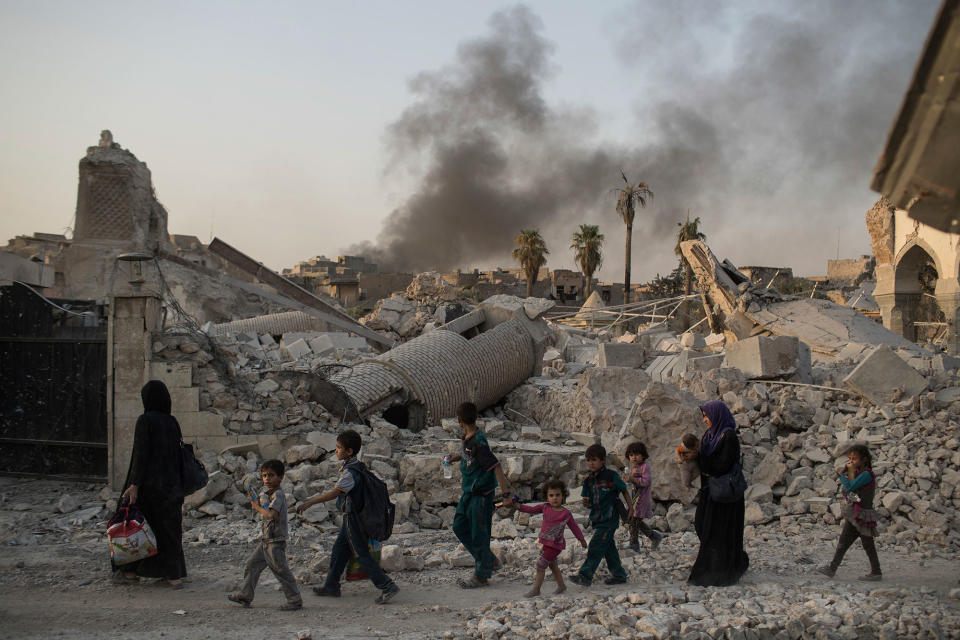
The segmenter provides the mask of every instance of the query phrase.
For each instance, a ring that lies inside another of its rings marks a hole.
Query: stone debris
[[[882,405],[899,398],[916,396],[927,388],[927,380],[888,347],[881,345],[872,350],[844,380],[845,384],[856,390],[875,404]]]
[[[766,336],[754,336],[727,345],[725,351],[727,366],[740,369],[746,376],[759,379],[784,379],[807,383],[811,382],[811,364],[809,347],[795,337],[787,336],[770,337]]]
[[[795,337],[807,344],[816,358],[832,363],[850,344],[873,345],[885,344],[893,348],[907,350],[917,355],[933,355],[850,308],[825,300],[795,297],[782,294],[775,289],[758,287],[727,260],[720,262],[706,244],[700,241],[681,242],[681,250],[695,272],[703,294],[705,310],[711,331],[724,334],[728,344],[760,334]]]

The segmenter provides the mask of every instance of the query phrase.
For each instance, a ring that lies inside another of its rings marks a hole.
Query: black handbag
[[[747,483],[744,476],[740,462],[734,464],[728,473],[718,476],[711,476],[707,477],[709,498],[714,501],[720,503],[733,503],[741,500],[744,496],[747,487]]]
[[[189,495],[206,486],[208,479],[208,473],[200,461],[195,457],[192,445],[185,443],[181,441],[181,485],[185,496]]]

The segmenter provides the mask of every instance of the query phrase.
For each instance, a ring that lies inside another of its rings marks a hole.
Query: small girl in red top
[[[564,535],[567,526],[579,541],[582,547],[587,548],[587,543],[582,532],[573,517],[570,511],[562,506],[569,493],[564,483],[559,480],[552,480],[545,483],[544,488],[546,492],[547,502],[532,506],[516,503],[512,506],[525,513],[532,514],[543,513],[543,521],[538,540],[542,546],[541,554],[535,563],[536,573],[535,582],[532,588],[525,596],[530,597],[539,596],[546,569],[549,565],[558,588],[553,592],[558,595],[567,589],[558,566],[556,559],[566,545]]]

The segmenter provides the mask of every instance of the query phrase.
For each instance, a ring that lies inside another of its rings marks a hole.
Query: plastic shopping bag
[[[346,568],[346,580],[351,581],[364,580],[368,577],[364,570],[362,569],[356,556],[351,556]],[[368,542],[368,548],[373,559],[379,564],[381,557],[381,545],[379,541],[371,539]]]
[[[144,516],[135,506],[122,504],[108,523],[107,534],[111,557],[115,565],[124,565],[150,557],[157,554],[156,538]]]

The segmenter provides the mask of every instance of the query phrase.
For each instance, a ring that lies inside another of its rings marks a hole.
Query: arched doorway
[[[936,298],[937,286],[940,276],[935,258],[920,243],[912,245],[902,254],[895,267],[895,289],[897,305],[894,309],[894,324],[899,324],[901,329],[899,333],[909,340],[920,343],[942,340],[945,329],[945,317]]]

